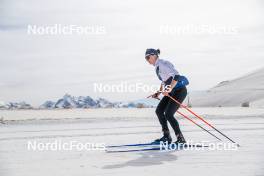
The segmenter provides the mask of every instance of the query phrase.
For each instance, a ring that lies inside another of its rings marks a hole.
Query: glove
[[[159,98],[160,92],[157,92],[152,95],[150,96],[153,98],[160,100]]]

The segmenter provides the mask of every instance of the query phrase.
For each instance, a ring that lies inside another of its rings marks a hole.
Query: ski
[[[148,143],[143,143],[129,144],[118,145],[114,145],[106,146],[106,148],[110,148],[123,147],[132,147],[136,146],[134,147],[139,146],[148,146],[157,145],[161,145],[159,143],[155,142],[152,142]]]
[[[171,147],[166,147],[163,145],[157,144],[148,143],[144,144],[133,144],[114,146],[110,146],[106,147],[106,152],[109,153],[127,152],[131,152],[148,151],[158,151],[156,150],[163,151],[170,151],[183,149],[194,148],[198,147],[196,148],[209,147],[206,145],[200,145],[184,144],[180,145],[173,143],[167,145]],[[171,145],[174,145],[172,148]]]
[[[160,148],[158,147],[155,147],[151,148],[146,148],[132,149],[125,149],[111,150],[106,149],[106,152],[109,153],[115,153],[130,152],[134,152],[147,151],[151,151],[160,150]]]

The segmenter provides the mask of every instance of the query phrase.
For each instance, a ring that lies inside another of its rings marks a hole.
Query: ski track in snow
[[[127,113],[133,113],[137,118],[128,117],[120,118],[100,118],[91,120],[82,118],[54,120],[39,120],[5,121],[5,124],[0,124],[0,176],[16,176],[20,175],[31,176],[61,175],[66,176],[75,175],[73,176],[92,175],[162,175],[170,173],[180,175],[201,175],[205,176],[214,175],[240,175],[244,176],[259,175],[264,175],[263,159],[264,153],[263,145],[264,129],[264,119],[261,113],[257,112],[252,114],[231,116],[230,118],[226,115],[207,114],[206,119],[213,124],[218,129],[242,145],[237,151],[207,150],[195,151],[177,151],[165,152],[153,151],[126,153],[107,153],[103,151],[29,151],[27,148],[27,141],[50,142],[57,140],[68,142],[72,140],[82,142],[104,142],[106,145],[140,143],[145,143],[153,140],[160,136],[160,129],[157,118],[145,116],[141,117],[142,113],[140,109],[138,115],[135,110],[127,109]],[[191,139],[196,142],[205,141],[218,142],[214,138],[201,130],[185,119],[180,118],[179,122],[186,139]],[[218,134],[209,128],[206,128],[218,136]]]

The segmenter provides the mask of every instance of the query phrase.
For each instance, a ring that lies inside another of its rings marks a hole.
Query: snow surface
[[[264,67],[254,72],[233,80],[225,81],[221,83],[215,87],[207,91],[203,91],[196,93],[190,93],[190,103],[194,106],[205,106],[210,107],[225,106],[240,106],[244,103],[248,102],[250,106],[260,107],[264,106],[262,102],[264,101]],[[257,101],[260,103],[253,103]]]
[[[174,175],[199,175],[208,176],[237,175],[241,176],[264,175],[264,169],[263,165],[264,159],[263,139],[264,135],[264,110],[255,108],[198,108],[192,109],[202,115],[224,133],[242,145],[237,151],[209,150],[205,150],[161,152],[157,151],[126,153],[118,153],[112,154],[101,151],[31,151],[27,150],[27,141],[50,142],[56,140],[60,140],[64,142],[73,141],[99,143],[103,142],[109,145],[114,144],[121,144],[145,142],[151,141],[160,136],[160,127],[157,118],[154,113],[154,109],[94,109],[54,110],[32,110],[0,111],[0,115],[5,119],[0,124],[0,176],[45,176],[49,175],[64,176],[70,176],[97,175],[104,176],[109,175],[122,176],[126,175],[130,176],[141,175],[149,176],[173,174]],[[183,132],[187,140],[217,142],[215,139],[186,120],[177,116]]]

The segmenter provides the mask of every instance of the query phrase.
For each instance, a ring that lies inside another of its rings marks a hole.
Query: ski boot
[[[177,137],[177,141],[174,142],[177,144],[185,144],[186,142],[185,138],[183,136],[181,132],[180,134],[176,135]]]
[[[160,138],[155,140],[153,143],[158,144],[160,144],[160,142],[164,142],[162,143],[168,142],[170,144],[172,142],[172,138],[171,138],[170,134],[165,134],[167,135],[162,135],[164,136]]]

